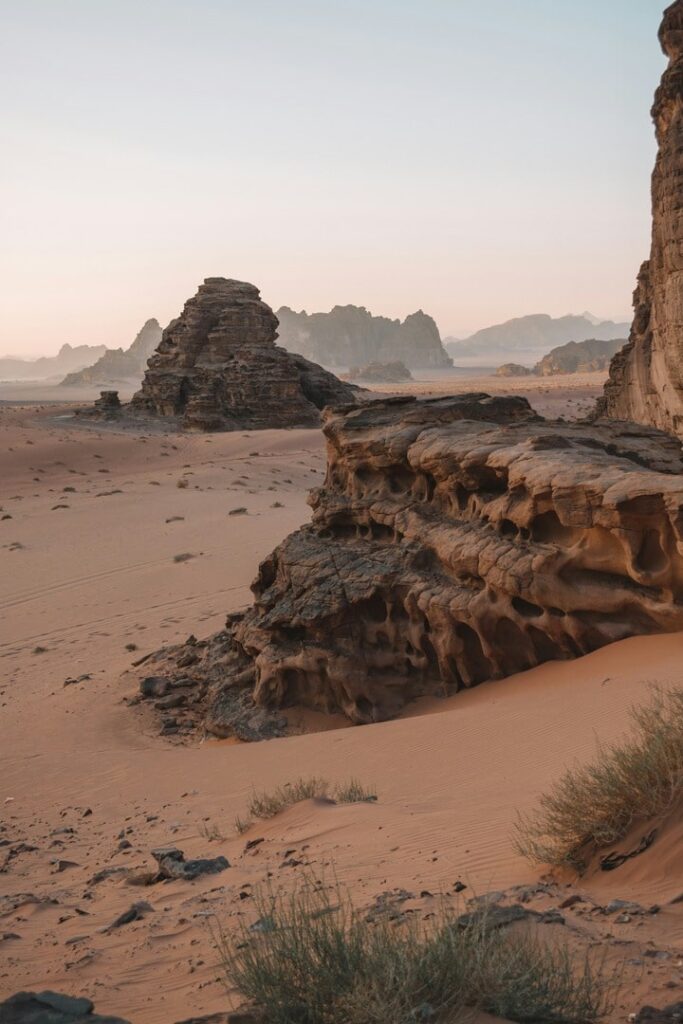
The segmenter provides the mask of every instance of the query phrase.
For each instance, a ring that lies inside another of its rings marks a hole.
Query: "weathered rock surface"
[[[163,417],[189,430],[217,430],[318,425],[319,409],[329,402],[347,402],[356,398],[357,389],[301,357],[293,357],[275,344],[278,322],[270,307],[260,299],[259,291],[254,285],[224,278],[208,278],[186,305],[181,316],[166,328],[157,350],[149,360],[141,388],[134,396],[126,411],[133,415]]]
[[[402,362],[410,369],[450,367],[452,363],[442,344],[436,323],[432,317],[420,310],[408,316],[403,322],[372,314],[363,307],[348,305],[334,307],[330,312],[309,314],[304,311],[298,313],[287,307],[281,307],[277,313],[280,323],[280,342],[286,349],[329,366],[340,367],[362,366],[372,362]]]
[[[162,330],[157,320],[153,318],[146,321],[127,350],[121,348],[108,350],[92,365],[79,371],[68,374],[60,383],[64,386],[95,386],[116,383],[130,379],[141,380],[148,360],[162,339]]]
[[[681,215],[683,193],[681,169],[683,165],[683,0],[677,0],[665,11],[659,34],[662,49],[670,61],[656,93],[652,113],[659,147],[652,179],[652,237],[650,259],[642,265],[634,295],[634,317],[628,345],[614,357],[604,395],[598,406],[597,414],[652,425],[679,435],[683,434],[683,219]]]
[[[20,992],[0,1003],[0,1021],[4,1024],[130,1024],[119,1017],[104,1016],[94,1013],[93,1003],[88,998],[77,998],[49,991],[38,992]]]
[[[241,692],[265,709],[298,703],[329,712],[341,711],[357,724],[391,717],[408,700],[424,694],[445,694],[554,659],[572,658],[629,635],[683,629],[683,465],[679,441],[659,432],[619,422],[594,426],[548,422],[535,415],[525,399],[472,394],[434,400],[391,399],[324,413],[323,427],[329,450],[325,485],[312,493],[313,522],[289,536],[261,565],[253,587],[254,605],[243,615],[232,616],[225,631],[210,640],[166,653],[170,664],[153,670],[167,676],[180,664],[185,684],[199,686],[206,727],[212,731],[222,702],[230,707]]]
[[[572,341],[553,349],[535,365],[533,372],[540,376],[550,376],[601,370],[607,369],[613,356],[627,343],[625,338],[608,339],[589,339],[579,342]]]
[[[369,383],[399,383],[413,380],[413,376],[407,366],[401,360],[389,363],[374,362],[362,367],[352,367],[349,372],[348,379],[354,381],[361,381]]]

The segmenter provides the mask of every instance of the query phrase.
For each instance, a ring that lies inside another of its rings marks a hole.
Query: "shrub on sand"
[[[254,793],[249,806],[247,819],[237,818],[235,823],[237,832],[241,833],[247,830],[255,819],[268,819],[275,816],[287,807],[311,798],[327,797],[339,803],[350,803],[377,800],[375,791],[364,786],[357,779],[352,779],[333,787],[324,779],[312,777],[299,779],[279,787],[269,792]]]
[[[467,1009],[481,1010],[510,1020],[551,1024],[590,1024],[610,1009],[616,981],[603,970],[601,963],[571,952],[567,947],[545,947],[527,933],[514,935],[489,924],[485,915],[470,915],[466,924],[445,909],[423,925],[411,918],[398,926],[387,919],[371,922],[352,908],[348,895],[338,887],[331,891],[308,880],[291,895],[276,897],[270,892],[256,892],[260,929],[243,923],[236,935],[217,934],[217,942],[227,980],[249,999],[266,1009],[269,1024],[415,1024],[420,1021],[444,1024],[459,1021]]]
[[[525,856],[534,862],[583,870],[592,854],[621,840],[637,821],[646,821],[666,812],[683,792],[683,689],[664,690],[655,687],[650,704],[631,709],[632,727],[631,735],[619,743],[600,747],[596,759],[587,765],[570,768],[540,799],[538,809],[530,815],[520,815],[516,825],[515,847]]]

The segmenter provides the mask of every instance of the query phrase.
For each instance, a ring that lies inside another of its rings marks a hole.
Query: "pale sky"
[[[0,0],[1,205],[0,354],[50,355],[64,342],[127,346],[144,320],[155,315],[165,326],[205,276],[234,277],[256,283],[268,304],[315,311],[350,302],[396,318],[422,307],[435,317],[443,335],[460,334],[527,312],[592,312],[605,317],[628,312],[637,268],[649,249],[649,177],[655,151],[649,108],[664,62],[656,37],[664,0],[160,0]]]

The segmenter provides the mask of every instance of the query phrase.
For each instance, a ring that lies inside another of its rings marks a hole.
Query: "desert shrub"
[[[594,761],[584,766],[577,765],[567,771],[540,799],[538,809],[530,815],[520,815],[516,824],[515,839],[517,849],[532,861],[557,866],[568,866],[582,870],[595,852],[611,845],[625,836],[635,822],[651,819],[666,812],[683,790],[683,689],[663,690],[655,688],[650,703],[631,709],[632,727],[630,735],[621,742],[600,747]]]
[[[445,909],[424,925],[411,918],[398,925],[387,919],[371,921],[353,910],[348,896],[338,887],[331,891],[308,880],[289,896],[274,897],[270,892],[257,892],[258,925],[244,925],[231,938],[220,932],[216,938],[227,980],[247,998],[267,1009],[268,1024],[414,1024],[421,1021],[443,1024],[460,1020],[467,1009],[481,1010],[517,1021],[550,1024],[590,1024],[609,1010],[616,984],[599,963],[564,947],[546,947],[526,933],[516,934],[491,926],[486,915],[469,915],[465,925]]]
[[[269,792],[253,793],[248,809],[248,818],[238,817],[235,822],[236,830],[241,833],[247,830],[255,819],[270,819],[286,808],[304,800],[316,797],[328,797],[339,803],[349,803],[376,800],[376,792],[362,785],[359,780],[351,779],[336,786],[331,786],[327,780],[315,777],[299,779],[285,784]]]

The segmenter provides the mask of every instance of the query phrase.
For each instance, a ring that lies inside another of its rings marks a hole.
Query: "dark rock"
[[[0,1004],[0,1024],[130,1024],[121,1018],[95,1014],[92,1002],[85,998],[76,998],[49,991],[37,992],[21,992],[12,996]]]
[[[223,871],[230,867],[228,860],[223,856],[209,858],[185,860],[184,855],[178,848],[171,847],[152,850],[152,855],[159,865],[159,876],[163,879],[173,879],[192,880],[205,874],[215,874]]]
[[[153,908],[147,901],[136,901],[131,907],[116,918],[112,923],[107,930],[113,930],[143,918],[147,912],[151,912]]]
[[[683,1001],[668,1006],[662,1009],[658,1009],[651,1006],[644,1006],[636,1015],[635,1020],[636,1024],[678,1024],[678,1022],[683,1021]]]
[[[164,677],[156,676],[149,676],[144,678],[140,682],[139,687],[141,695],[146,698],[163,697],[167,692],[171,685],[170,680]]]

